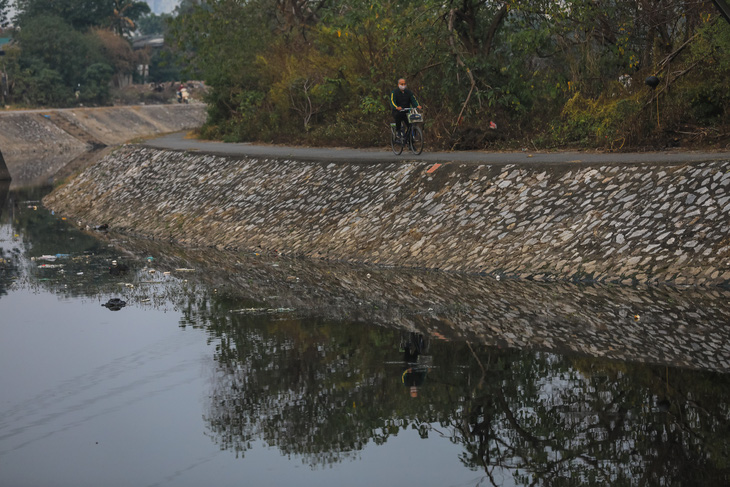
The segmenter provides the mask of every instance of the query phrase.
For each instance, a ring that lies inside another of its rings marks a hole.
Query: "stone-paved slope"
[[[191,244],[238,248],[261,248],[316,257],[489,274],[548,281],[562,279],[631,283],[638,282],[710,285],[730,284],[730,160],[668,165],[531,165],[445,164],[429,173],[430,164],[412,162],[372,164],[326,163],[227,157],[127,146],[108,156],[47,198],[49,207],[88,222],[109,224],[121,230]]]

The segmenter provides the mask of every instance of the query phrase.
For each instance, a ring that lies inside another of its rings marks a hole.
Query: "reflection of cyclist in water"
[[[410,394],[414,398],[418,396],[418,388],[422,386],[425,381],[428,371],[428,367],[418,363],[418,357],[427,350],[427,345],[423,335],[410,332],[407,338],[403,337],[401,341],[401,350],[404,354],[404,362],[409,366],[403,373],[401,379],[403,384],[409,388]]]

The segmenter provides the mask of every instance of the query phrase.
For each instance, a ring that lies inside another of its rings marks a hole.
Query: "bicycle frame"
[[[410,148],[408,149],[415,154],[420,154],[423,148],[423,133],[421,128],[414,130],[414,127],[423,123],[423,118],[419,117],[416,121],[411,119],[412,115],[421,115],[416,108],[405,108],[400,111],[408,113],[408,121],[403,136],[403,140],[399,141],[397,134],[397,128],[395,123],[391,123],[391,143],[394,153],[400,154],[406,145]],[[420,147],[417,149],[414,143],[414,132],[419,133]]]

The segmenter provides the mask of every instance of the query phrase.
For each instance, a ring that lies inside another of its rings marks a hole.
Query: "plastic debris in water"
[[[102,306],[107,308],[111,311],[117,311],[121,310],[125,305],[126,307],[126,301],[124,301],[118,298],[111,298],[107,303],[103,304],[102,305]]]
[[[116,276],[120,275],[125,274],[129,271],[129,267],[125,264],[121,263],[119,263],[115,260],[113,260],[111,265],[109,269],[109,273],[112,275]]]

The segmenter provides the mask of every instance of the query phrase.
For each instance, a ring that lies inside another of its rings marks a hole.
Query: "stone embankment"
[[[196,128],[205,121],[205,104],[192,105],[168,105],[11,111],[0,111],[0,151],[4,156],[14,186],[27,186],[47,183],[69,163],[86,154],[96,152],[107,146],[117,145],[135,138]]]
[[[421,162],[359,164],[227,157],[126,145],[53,192],[45,201],[50,208],[89,223],[106,223],[119,230],[189,245],[213,245],[220,248],[272,250],[315,258],[488,274],[500,278],[519,278],[540,281],[568,280],[594,282],[711,285],[730,285],[730,161],[719,160],[681,164],[555,164],[548,167],[513,164],[444,164],[439,167]]]

